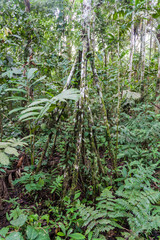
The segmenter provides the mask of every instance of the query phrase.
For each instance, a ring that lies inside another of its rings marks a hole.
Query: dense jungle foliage
[[[72,239],[101,240],[106,239],[115,240],[149,240],[160,239],[160,94],[160,4],[158,0],[0,0],[0,240],[51,240]]]

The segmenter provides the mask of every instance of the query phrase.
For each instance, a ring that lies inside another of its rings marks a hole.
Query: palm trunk
[[[71,194],[73,195],[77,186],[78,179],[78,175],[80,164],[82,153],[81,155],[82,148],[82,144],[83,138],[82,140],[83,133],[84,113],[85,98],[86,88],[86,84],[87,64],[87,59],[88,45],[88,41],[90,33],[90,22],[91,4],[91,0],[83,0],[83,14],[82,18],[83,22],[82,23],[82,34],[83,32],[82,41],[83,49],[82,53],[81,70],[80,89],[80,97],[78,105],[79,110],[78,119],[78,134],[76,146],[76,151],[75,162],[73,168],[73,176],[72,181]]]

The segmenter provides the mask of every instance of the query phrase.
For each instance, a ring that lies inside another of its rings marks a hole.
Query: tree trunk
[[[80,164],[82,153],[81,155],[82,148],[82,144],[83,138],[82,140],[83,133],[84,113],[85,98],[86,88],[86,84],[87,64],[87,57],[88,45],[90,33],[90,25],[91,5],[91,0],[83,0],[83,6],[82,25],[82,43],[83,49],[82,53],[81,70],[80,89],[80,98],[78,104],[78,112],[79,110],[78,117],[78,133],[76,147],[76,151],[75,162],[73,168],[73,174],[71,192],[72,196],[74,194],[77,184],[78,179],[78,175]]]
[[[145,47],[146,41],[146,22],[147,24],[146,17],[146,9],[145,11],[144,18],[142,22],[142,26],[141,41],[141,71],[140,80],[141,90],[142,100],[144,96],[144,91],[145,85],[144,81],[145,67],[145,61],[146,51]],[[147,0],[146,1],[145,7],[147,7]]]
[[[134,39],[135,41],[134,34],[134,26],[135,10],[135,0],[133,0],[133,7],[132,18],[131,33],[130,48],[129,64],[129,84],[131,84],[132,72],[133,57],[134,49],[134,44],[135,46]]]
[[[29,0],[24,0],[25,4],[26,8],[25,6],[25,11],[28,12],[30,12],[30,4]]]

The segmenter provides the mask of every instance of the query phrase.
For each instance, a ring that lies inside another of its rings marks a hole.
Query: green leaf
[[[15,139],[15,138],[8,140],[8,143],[9,141],[12,146],[13,147],[20,146],[24,146],[29,145],[27,143],[22,141],[24,139],[28,137],[26,137],[22,139],[21,140],[19,139]]]
[[[27,112],[29,112],[37,110],[40,110],[44,107],[40,106],[36,106],[38,107],[29,107],[20,113],[23,114]]]
[[[36,240],[50,240],[50,238],[47,232],[45,231],[47,230],[40,229],[38,237],[37,236]]]
[[[32,226],[27,226],[27,228],[26,233],[29,240],[34,240],[38,235],[38,231]]]
[[[9,234],[10,235],[6,237],[6,240],[24,240],[24,239],[21,234],[20,232],[13,232]]]
[[[93,232],[90,232],[88,235],[88,240],[91,240],[92,238]]]
[[[46,104],[42,110],[41,111],[38,117],[38,119],[45,115],[45,114],[49,109],[51,105],[56,103],[56,101],[60,101],[73,100],[78,101],[80,94],[79,95],[79,90],[75,89],[71,89],[63,91],[61,93],[49,100],[50,99],[48,99]]]
[[[58,232],[57,235],[60,236],[64,236],[66,235],[62,232]]]
[[[34,83],[31,84],[30,87],[43,80],[47,77],[45,76],[42,77],[34,82]]]
[[[58,236],[57,235],[56,240],[61,240],[62,238]]]
[[[76,192],[74,198],[74,200],[78,199],[80,197],[81,193],[82,192]]]
[[[48,102],[49,100],[45,98],[46,99],[40,99],[36,100],[29,105],[30,106],[28,107],[37,105]]]
[[[78,101],[78,100],[80,96],[80,91],[77,89],[71,89],[63,91],[61,93],[54,97],[53,96],[53,100],[55,100],[64,101],[65,99],[68,100],[73,100]]]
[[[16,108],[10,111],[9,114],[9,115],[16,112],[20,111],[24,109],[24,107],[18,107],[20,108]]]
[[[27,118],[23,120],[20,121],[22,122],[33,120],[36,120],[38,118],[36,117],[31,117]]]
[[[0,230],[0,235],[4,237],[5,237],[9,230],[9,228],[7,227],[5,227]]]
[[[4,165],[9,165],[9,158],[8,157],[4,152],[0,151],[0,163]]]
[[[63,223],[59,222],[59,226],[63,232],[64,234],[65,236],[66,234],[66,229]],[[59,234],[59,236],[60,236],[60,235]]]
[[[125,97],[127,99],[133,98],[134,99],[140,99],[141,97],[141,93],[136,92],[132,92],[129,90],[123,90],[122,93],[122,98]]]
[[[27,98],[16,96],[11,96],[13,97],[8,97],[6,101],[27,101]]]
[[[22,89],[13,88],[9,88],[4,91],[12,91],[17,92],[21,92],[26,94],[28,92],[26,90]]]
[[[79,233],[72,233],[74,234],[70,234],[69,237],[70,237],[77,240],[85,239],[85,236]]]
[[[6,148],[9,144],[8,142],[0,142],[0,149],[2,149]]]
[[[34,76],[34,73],[39,69],[35,68],[31,68],[31,70],[30,68],[27,74],[27,78],[31,80]]]
[[[27,220],[28,217],[26,215],[22,214],[15,220],[12,220],[10,223],[14,226],[19,227],[23,226]]]
[[[19,155],[18,151],[14,148],[12,147],[8,147],[3,151],[8,154],[12,154],[18,157]]]
[[[37,112],[30,112],[28,113],[28,112],[22,115],[20,115],[19,120],[23,120],[28,118],[29,117],[33,117],[31,116],[35,117],[35,115],[39,115],[39,113]]]

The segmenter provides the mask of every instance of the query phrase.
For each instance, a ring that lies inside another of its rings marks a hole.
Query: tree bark
[[[145,9],[144,18],[142,22],[142,26],[141,41],[141,73],[140,78],[141,92],[142,100],[144,96],[144,91],[145,85],[144,81],[145,69],[145,61],[146,51],[145,47],[146,41],[146,24],[147,22],[146,17],[147,17],[146,15],[147,13]],[[146,0],[145,6],[147,9],[147,0]]]
[[[76,151],[75,162],[73,168],[73,174],[71,191],[71,195],[73,195],[75,191],[77,185],[79,168],[82,154],[81,155],[82,148],[82,144],[83,138],[82,140],[83,132],[84,112],[85,99],[86,87],[87,64],[87,59],[88,45],[90,37],[90,26],[91,6],[91,0],[83,0],[83,5],[82,24],[82,44],[83,48],[82,53],[81,70],[80,89],[80,98],[78,104],[78,112],[79,110],[78,117],[78,135],[76,145]]]
[[[132,18],[131,33],[130,48],[129,64],[129,84],[131,83],[132,73],[133,58],[134,48],[134,44],[135,46],[134,42],[135,38],[134,37],[134,26],[135,10],[135,0],[133,0],[133,7]]]
[[[30,4],[29,0],[24,0],[25,4],[26,8],[25,6],[25,11],[28,12],[30,12]]]

